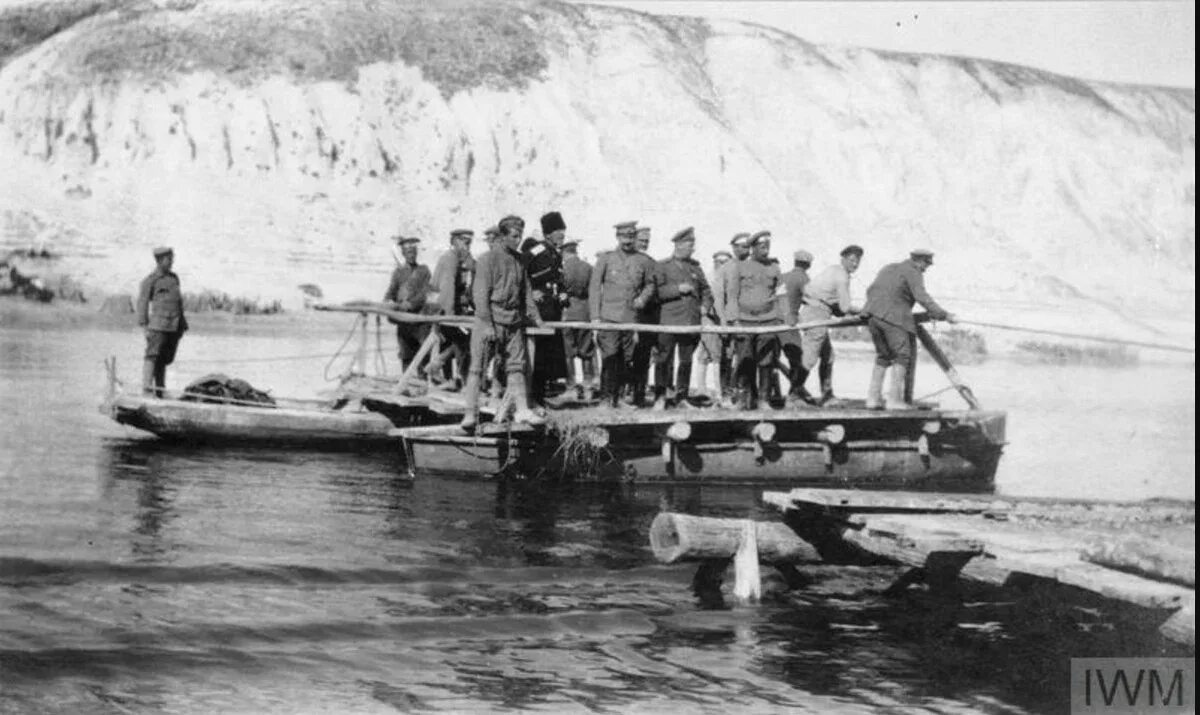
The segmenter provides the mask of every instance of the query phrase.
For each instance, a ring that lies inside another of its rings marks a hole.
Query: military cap
[[[164,246],[160,246],[153,249],[153,256],[156,258],[166,255],[173,254],[173,249],[170,247]]]
[[[770,240],[771,236],[770,231],[763,230],[754,234],[749,237],[749,244],[754,245],[763,240]]]
[[[727,251],[718,251],[713,254],[714,261],[723,257],[726,259],[732,259],[732,254]]]
[[[576,249],[581,242],[577,239],[565,239],[562,245],[563,249],[571,248]]]
[[[637,231],[637,221],[626,221],[613,225],[618,235],[634,235]]]
[[[418,244],[422,241],[416,237],[398,237],[397,241],[400,245],[413,244]]]
[[[483,230],[484,235],[487,240],[491,240],[500,234],[500,230],[498,226],[491,226]]]
[[[687,227],[677,232],[671,239],[672,242],[677,242],[690,240],[695,241],[694,227]]]
[[[741,232],[734,235],[731,241],[731,245],[749,245],[750,234],[745,232]]]
[[[841,250],[840,255],[841,257],[845,257],[849,255],[856,255],[861,258],[864,254],[864,250],[862,247],[855,244],[850,244]]]
[[[909,255],[913,258],[920,258],[932,261],[935,254],[931,250],[922,248],[912,249]]]
[[[645,237],[649,240],[649,235],[651,232],[651,228],[647,226],[641,226],[636,229],[636,233],[638,237]]]
[[[472,229],[459,228],[451,231],[450,236],[451,238],[468,237],[473,237],[474,233]]]
[[[559,230],[565,230],[567,227],[561,213],[555,211],[544,214],[540,219],[541,229],[544,236]]]
[[[813,263],[813,255],[809,252],[805,250],[799,250],[794,253],[794,262],[799,263],[806,263],[810,265]]]

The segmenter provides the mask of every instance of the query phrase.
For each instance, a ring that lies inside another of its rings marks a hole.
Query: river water
[[[0,445],[0,711],[89,713],[526,712],[1064,712],[1070,656],[1155,655],[1171,649],[1150,631],[1124,627],[1139,615],[1063,607],[1035,593],[1011,602],[982,597],[953,608],[917,593],[894,600],[879,596],[895,569],[814,567],[809,588],[787,594],[773,577],[760,606],[721,608],[699,603],[690,591],[691,567],[658,565],[647,548],[648,525],[663,503],[688,513],[774,518],[757,506],[757,490],[509,483],[477,479],[402,479],[398,455],[174,447],[111,422],[95,409],[104,393],[103,356],[115,355],[126,379],[136,379],[141,338],[131,330],[57,329],[0,331],[0,395],[6,408]],[[1009,410],[1009,441],[997,485],[1004,494],[1129,499],[1157,497],[1195,499],[1194,365],[1147,364],[1133,369],[1063,368],[994,360],[960,370],[986,406]],[[226,372],[287,395],[323,388],[322,367],[343,336],[326,330],[196,330],[185,337],[172,387],[210,371]],[[845,394],[861,393],[869,367],[863,355],[847,354],[839,362],[838,387]],[[943,388],[944,379],[923,366],[917,393]]]

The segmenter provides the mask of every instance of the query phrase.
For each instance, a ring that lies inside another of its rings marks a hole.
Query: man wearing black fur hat
[[[540,218],[543,240],[539,241],[531,237],[522,244],[522,257],[533,291],[533,299],[542,321],[561,321],[563,307],[568,300],[563,288],[563,269],[562,246],[565,239],[566,224],[560,212],[548,212]],[[533,338],[534,351],[530,390],[530,399],[536,404],[543,404],[549,384],[567,377],[567,368],[565,352],[561,337],[557,335],[540,335]]]

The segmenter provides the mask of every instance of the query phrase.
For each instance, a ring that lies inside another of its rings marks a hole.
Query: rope
[[[1100,336],[1030,328],[1018,326],[960,319],[955,323],[1020,332],[1049,335],[1060,337],[1088,340],[1123,345],[1189,353],[1196,353],[1195,348],[1167,344],[1128,340]]]
[[[326,382],[330,382],[342,379],[345,374],[334,377],[330,377],[329,371],[331,367],[349,343],[352,338],[357,334],[358,328],[358,321],[356,318],[351,328],[343,342],[324,367],[323,375]]]
[[[209,364],[232,363],[247,363],[264,362],[285,361],[336,357],[336,354],[311,354],[307,355],[296,355],[272,357],[244,358],[198,359],[190,359],[186,361],[180,361],[189,364]]]

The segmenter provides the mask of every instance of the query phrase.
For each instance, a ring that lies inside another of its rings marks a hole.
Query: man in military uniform
[[[741,327],[760,327],[782,324],[775,294],[781,282],[781,274],[777,260],[769,256],[771,235],[769,231],[760,231],[750,237],[751,257],[734,265],[727,288],[725,312],[734,325]],[[767,401],[770,397],[774,366],[778,358],[779,342],[776,334],[749,334],[738,336],[737,367],[735,374],[737,378],[738,401],[742,409],[756,409],[760,400]]]
[[[489,353],[484,371],[484,383],[482,387],[492,399],[499,400],[504,389],[506,380],[505,381],[504,366]],[[500,231],[498,226],[491,226],[483,230],[487,250],[495,249],[500,245],[498,242]]]
[[[923,275],[933,263],[933,252],[926,249],[914,249],[908,260],[886,265],[867,290],[867,301],[862,312],[868,316],[868,327],[877,353],[866,404],[868,409],[881,409],[885,407],[882,391],[886,371],[892,367],[892,380],[886,404],[888,410],[912,409],[907,392],[908,380],[915,356],[916,324],[912,311],[914,303],[922,305],[933,319],[954,322],[955,318],[934,301],[925,289]]]
[[[731,240],[732,259],[727,262],[715,274],[711,285],[714,298],[714,307],[722,325],[733,325],[733,318],[725,313],[726,298],[735,265],[747,259],[750,254],[749,233],[739,231]],[[736,336],[730,335],[720,335],[721,347],[721,359],[719,373],[721,392],[720,404],[724,407],[733,406],[729,399],[733,391],[734,379],[733,370]]]
[[[460,427],[472,434],[478,425],[480,389],[488,355],[494,350],[498,360],[502,360],[507,380],[507,392],[511,397],[515,410],[514,421],[538,425],[545,421],[529,408],[525,374],[527,359],[525,326],[529,324],[540,325],[541,320],[532,297],[533,292],[518,248],[524,229],[524,220],[510,215],[499,221],[500,237],[496,246],[478,259],[473,289],[475,316],[471,338],[471,360],[465,395],[466,411]]]
[[[145,328],[146,344],[143,369],[143,393],[163,398],[165,392],[165,370],[174,360],[179,342],[188,325],[185,315],[179,278],[172,270],[174,257],[173,250],[168,247],[159,247],[152,250],[157,267],[140,284],[137,305],[138,325]]]
[[[700,380],[703,392],[710,394],[714,402],[721,399],[721,372],[724,360],[724,336],[712,333],[707,333],[700,336],[698,355],[701,368]],[[713,254],[713,282],[710,286],[710,291],[713,295],[713,310],[701,316],[701,325],[717,325],[721,322],[718,314],[720,308],[717,300],[715,283],[724,266],[732,259],[732,253],[722,250]],[[710,388],[715,386],[716,394],[710,393]]]
[[[534,301],[543,321],[559,321],[562,317],[562,309],[567,300],[562,288],[563,280],[563,261],[561,247],[565,238],[566,224],[559,212],[549,212],[540,218],[543,240],[539,241],[531,237],[525,241],[522,247],[522,256],[532,288]],[[536,335],[533,340],[534,351],[530,390],[530,399],[536,404],[543,403],[549,385],[567,376],[567,361],[561,335]]]
[[[591,398],[597,387],[596,381],[597,375],[595,360],[595,343],[592,330],[573,328],[562,331],[562,336],[567,360],[569,388],[574,388],[578,399]],[[591,265],[581,258],[578,253],[579,240],[569,239],[563,243],[563,288],[568,300],[563,312],[563,320],[573,322],[589,322],[589,287],[593,270]],[[580,359],[583,383],[578,382],[573,364],[575,359]]]
[[[637,316],[652,300],[654,293],[654,262],[636,248],[636,222],[630,221],[615,225],[619,248],[601,255],[593,271],[589,288],[589,314],[592,322],[623,323],[637,322]],[[598,330],[596,337],[602,358],[601,379],[601,400],[608,400],[613,407],[619,406],[622,387],[636,379],[630,367],[634,362],[635,334],[631,331]]]
[[[417,258],[420,242],[418,237],[398,237],[396,239],[404,262],[394,270],[383,300],[396,310],[409,313],[422,314],[425,309],[431,282],[431,275],[427,266],[418,262]],[[403,322],[390,319],[397,328],[398,352],[402,370],[406,369],[429,333],[429,325],[425,323]]]
[[[451,248],[440,257],[433,273],[433,284],[437,292],[438,307],[442,315],[472,315],[474,311],[471,292],[471,287],[475,269],[475,260],[471,252],[471,246],[475,233],[469,229],[456,229],[450,233]],[[470,356],[469,345],[469,332],[463,328],[443,324],[440,328],[443,339],[449,346],[449,354],[457,365],[457,375],[463,378],[467,374]],[[442,377],[453,377],[447,369]]]
[[[672,257],[659,261],[655,275],[655,286],[661,325],[676,325],[695,326],[701,324],[701,316],[712,312],[712,294],[699,262],[692,258],[695,245],[694,228],[688,227],[676,233],[671,239],[675,246]],[[693,355],[700,338],[699,334],[681,334],[659,333],[655,358],[655,409],[666,409],[668,399],[675,405],[687,400],[691,377]],[[677,349],[679,362],[672,382],[671,369]]]
[[[859,267],[864,250],[859,246],[850,244],[841,251],[839,263],[829,266],[809,282],[804,290],[804,304],[799,316],[802,322],[819,321],[856,314],[861,310],[851,304],[850,289],[850,277]],[[834,357],[829,328],[816,328],[804,332],[802,339],[803,365],[799,378],[802,384],[814,366],[819,364],[819,376],[821,387],[820,405],[826,405],[835,400],[832,381]]]
[[[633,376],[628,387],[631,391],[632,404],[636,407],[644,407],[650,368],[657,346],[658,332],[639,331],[635,337],[634,358],[632,366]],[[637,251],[648,259],[652,271],[657,271],[657,263],[648,253],[651,236],[651,227],[638,227],[635,236],[635,246]],[[644,308],[637,313],[636,322],[647,325],[659,325],[659,307],[656,297],[652,296]]]
[[[807,407],[816,403],[805,389],[804,382],[808,372],[804,366],[802,345],[804,339],[800,330],[791,330],[781,335],[780,341],[781,349],[788,362],[788,371],[787,375],[790,385],[787,403],[793,407]],[[813,255],[804,249],[794,252],[794,269],[783,276],[784,291],[786,302],[783,318],[786,325],[794,326],[798,324],[804,298],[804,291],[810,280],[808,273],[813,261]]]

